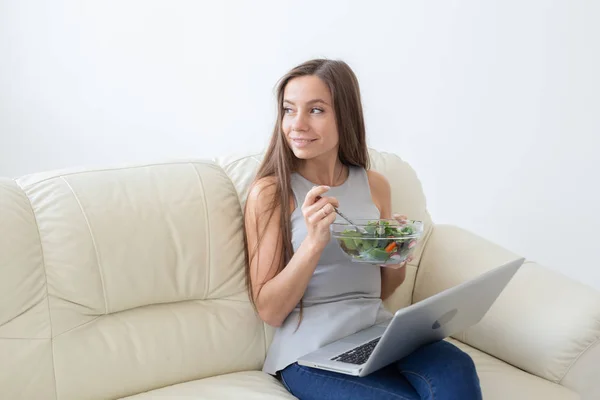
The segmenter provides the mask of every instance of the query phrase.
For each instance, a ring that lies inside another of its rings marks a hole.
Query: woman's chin
[[[312,153],[314,153],[313,152],[303,149],[293,148],[292,151],[296,158],[306,160],[314,157]]]

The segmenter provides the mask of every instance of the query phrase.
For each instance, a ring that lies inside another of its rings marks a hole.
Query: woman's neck
[[[344,165],[337,159],[327,161],[311,160],[304,160],[299,165],[297,169],[298,173],[308,180],[318,185],[324,185],[332,187],[338,186],[344,183],[348,175],[348,168]]]

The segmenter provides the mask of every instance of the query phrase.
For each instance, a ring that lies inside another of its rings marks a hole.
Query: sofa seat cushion
[[[479,375],[482,388],[483,396],[484,400],[529,400],[533,399],[556,400],[575,400],[580,399],[579,395],[571,390],[565,387],[528,373],[487,354],[454,339],[447,340],[470,355],[474,361]]]
[[[276,379],[260,371],[247,371],[222,375],[174,385],[128,397],[127,400],[148,400],[152,399],[169,400],[194,399],[249,399],[247,400],[295,399]],[[576,400],[580,398],[578,394],[565,387],[530,374],[514,367],[504,362],[454,339],[447,339],[452,343],[470,355],[475,362],[481,382],[484,400],[529,400],[533,399],[556,400]]]
[[[224,400],[232,399],[257,400],[295,399],[277,379],[261,371],[246,371],[216,376],[178,384],[124,398],[128,400],[148,400],[152,399],[169,400],[211,400],[215,399]]]

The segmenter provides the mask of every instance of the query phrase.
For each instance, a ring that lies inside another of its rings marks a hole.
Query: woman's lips
[[[317,140],[315,139],[308,139],[292,138],[292,141],[296,147],[302,148],[308,146],[315,141]]]

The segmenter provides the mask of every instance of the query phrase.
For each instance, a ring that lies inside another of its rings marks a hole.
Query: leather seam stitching
[[[572,368],[576,363],[586,352],[600,343],[600,337],[597,337],[594,341],[589,344],[586,348],[581,351],[577,356],[570,364],[567,368],[560,380],[559,379],[558,383],[561,384]]]
[[[63,176],[59,177],[62,179],[70,190],[74,197],[79,207],[88,229],[96,257],[96,260],[100,277],[102,288],[104,300],[105,310],[105,314],[109,314],[108,296],[107,298],[106,287],[103,271],[100,261],[100,258],[96,242],[89,220],[77,195],[67,180]]]
[[[97,316],[90,320],[79,324],[65,331],[58,334],[55,338],[57,338],[70,332],[85,325],[89,324],[97,320],[102,317],[111,314],[107,314],[103,315]]]
[[[259,163],[261,162],[255,157],[259,157],[262,153],[254,153],[256,154],[251,154],[246,156],[242,156],[226,163],[227,164],[223,164],[223,167],[228,168],[237,163],[241,161],[243,161],[247,159],[251,159]]]
[[[205,187],[202,179],[196,167],[193,163],[189,163],[196,175],[198,179],[199,184],[202,194],[204,205],[204,214],[206,222],[207,228],[207,232],[211,232],[210,228],[210,224],[208,212],[208,204]],[[207,260],[205,292],[204,297],[205,299],[209,297],[211,264],[211,243],[210,234],[207,234],[206,238],[207,254]]]
[[[60,171],[55,172],[58,174],[29,183],[24,187],[28,188],[50,180],[62,178],[68,176],[92,173],[116,171],[131,169],[140,169],[144,168],[165,166],[178,165],[199,164],[213,166],[217,166],[214,161],[205,159],[199,159],[195,160],[181,160],[158,162],[144,164],[144,163],[120,166],[107,167],[103,168],[97,168],[91,167],[86,169],[71,171],[66,171],[60,175]],[[17,178],[17,181],[23,179],[36,174],[32,174]],[[19,184],[20,188],[24,190],[24,188]]]

